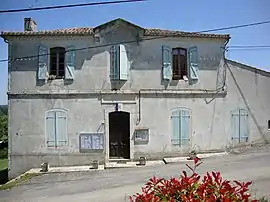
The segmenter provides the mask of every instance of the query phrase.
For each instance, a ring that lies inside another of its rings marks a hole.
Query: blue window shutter
[[[181,140],[180,136],[181,126],[180,111],[178,110],[173,112],[171,117],[172,125],[172,140],[171,138],[172,145],[175,145],[180,146],[181,144]]]
[[[46,114],[46,142],[48,147],[55,147],[56,145],[56,129],[55,125],[56,119],[56,113],[53,111],[48,111]]]
[[[46,46],[40,45],[38,48],[38,67],[37,76],[39,80],[45,80],[46,78],[46,74],[48,71],[48,65],[49,59],[48,48]]]
[[[67,113],[64,111],[57,111],[56,114],[56,136],[57,146],[66,146],[68,141],[67,140]]]
[[[172,78],[172,51],[171,47],[164,45],[162,47],[162,71],[163,79],[166,80],[171,80]]]
[[[240,117],[239,121],[240,125],[240,132],[239,139],[240,137],[240,142],[248,142],[249,132],[249,125],[248,116],[249,118],[248,111],[245,109],[240,109],[239,112]]]
[[[189,144],[190,138],[189,131],[190,133],[190,111],[186,109],[182,109],[181,112],[181,146],[187,146]]]
[[[115,45],[111,47],[110,56],[110,76],[111,80],[119,80],[120,76],[119,73],[120,75],[120,49],[119,45]]]
[[[66,49],[66,54],[65,61],[66,59],[65,72],[65,79],[72,80],[74,80],[75,62],[76,62],[75,59],[76,54],[75,47],[73,46],[68,46]]]
[[[190,47],[188,53],[189,51],[189,75],[190,79],[194,80],[198,80],[198,73],[197,75],[198,67],[198,54],[197,47]]]
[[[128,52],[127,50],[126,52],[126,47],[123,45],[118,46],[120,47],[120,80],[127,80],[128,78],[128,73],[130,68],[129,67],[129,63],[128,54],[127,56]]]
[[[231,127],[232,133],[232,139],[235,140],[239,141],[239,110],[236,110],[232,112],[231,117],[231,126],[232,128]]]

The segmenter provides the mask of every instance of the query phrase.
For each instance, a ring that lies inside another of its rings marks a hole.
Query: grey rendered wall
[[[249,111],[249,115],[250,133],[251,142],[269,142],[269,132],[267,123],[270,118],[270,93],[269,89],[270,85],[270,72],[268,72],[258,69],[239,63],[232,61],[228,61],[228,83],[229,92],[226,98],[227,108],[228,110],[236,106],[240,107],[245,108]]]
[[[142,118],[141,127],[150,127],[150,141],[148,145],[135,145],[135,158],[143,155],[152,158],[159,158],[165,156],[171,156],[180,155],[192,149],[202,152],[211,150],[213,151],[224,150],[231,147],[238,146],[238,144],[232,141],[231,111],[238,107],[247,109],[249,112],[249,141],[245,144],[262,143],[268,143],[270,139],[270,132],[267,127],[267,123],[270,118],[270,92],[268,88],[270,87],[270,73],[259,70],[237,63],[228,61],[227,66],[227,93],[226,97],[212,98],[205,98],[201,97],[193,98],[174,98],[162,97],[158,99],[149,97],[142,99]],[[190,146],[183,148],[172,146],[170,142],[171,130],[171,123],[170,118],[172,109],[178,107],[186,107],[190,109],[192,113],[191,122],[191,132],[190,130],[191,139]]]
[[[92,94],[94,90],[101,91],[109,91],[113,86],[109,79],[109,47],[100,48],[78,51],[76,55],[76,69],[74,82],[68,83],[58,80],[45,83],[41,83],[36,80],[37,58],[12,62],[10,72],[10,94],[9,98],[10,114],[10,128],[9,133],[11,142],[10,157],[10,176],[13,177],[33,167],[38,167],[42,161],[47,161],[52,165],[79,165],[88,164],[90,160],[97,159],[104,162],[107,155],[106,150],[102,153],[83,154],[79,152],[79,144],[78,133],[83,132],[95,132],[104,120],[105,124],[105,131],[109,131],[106,122],[107,113],[113,108],[112,104],[105,105],[101,103],[99,94]],[[152,89],[161,90],[165,88],[170,89],[176,89],[181,92],[181,89],[189,89],[198,90],[202,93],[206,89],[210,90],[216,89],[218,69],[223,68],[222,61],[222,51],[223,40],[204,40],[181,38],[174,39],[152,40],[129,44],[131,51],[131,57],[132,65],[128,81],[117,84],[123,92],[131,91],[137,94],[140,89]],[[204,95],[192,98],[185,98],[185,94],[168,97],[164,96],[156,97],[153,92],[150,96],[141,98],[141,122],[137,126],[133,121],[130,133],[131,139],[131,150],[135,158],[142,153],[154,158],[158,158],[165,155],[176,155],[189,149],[174,148],[170,146],[170,119],[171,109],[182,106],[189,107],[192,111],[192,147],[196,147],[201,150],[205,150],[221,148],[226,145],[226,130],[223,126],[223,115],[224,111],[215,109],[215,103],[205,104]],[[190,85],[184,81],[172,82],[168,85],[161,80],[162,57],[161,46],[166,44],[175,47],[179,46],[187,48],[196,45],[198,46],[200,61],[199,80],[195,85]],[[44,116],[46,111],[53,108],[64,108],[68,110],[68,130],[69,144],[67,148],[62,150],[52,150],[47,148],[45,142]],[[12,57],[20,57],[32,55],[37,55],[37,48],[40,43],[49,47],[74,45],[78,48],[96,45],[91,37],[78,37],[76,38],[39,38],[12,40],[11,53]],[[113,31],[102,32],[101,43],[109,43],[136,39],[134,29],[120,27]],[[133,145],[133,133],[135,127],[150,127],[150,141],[148,145]],[[135,105],[123,105],[123,110],[130,112],[134,121],[138,119],[138,98],[133,95],[122,95],[113,98],[109,95],[108,100],[135,100]],[[56,94],[61,93],[63,97],[45,96],[44,93]],[[78,96],[73,97],[67,96],[71,92],[77,92]],[[85,92],[92,92],[91,95],[86,95]],[[108,138],[108,132],[104,138]]]
[[[131,52],[130,59],[132,63],[129,78],[127,82],[121,83],[121,90],[127,90],[132,89],[137,90],[143,88],[163,89],[168,85],[161,80],[162,58],[162,45],[169,45],[172,47],[181,47],[188,48],[195,45],[197,46],[200,60],[199,82],[191,86],[187,83],[183,81],[175,82],[171,82],[168,88],[171,89],[187,88],[200,89],[216,89],[217,70],[219,66],[222,66],[222,61],[224,40],[210,39],[180,38],[169,38],[167,39],[162,39],[148,40],[126,44],[125,45],[130,47]],[[11,91],[16,92],[36,90],[46,91],[52,89],[51,84],[53,83],[65,90],[102,90],[110,89],[113,87],[109,78],[109,65],[110,67],[109,54],[110,46],[105,47],[82,50],[76,52],[76,68],[75,75],[76,79],[71,83],[65,83],[60,81],[48,82],[46,84],[36,81],[37,58],[33,58],[29,60],[15,61],[12,64],[11,81]],[[136,32],[129,28],[121,27],[113,31],[108,31],[102,34],[101,43],[95,43],[91,37],[76,37],[70,38],[66,37],[58,38],[34,38],[28,39],[24,38],[12,40],[12,57],[34,56],[38,54],[38,45],[42,44],[48,47],[59,46],[65,46],[73,45],[77,48],[81,48],[101,45],[124,41],[136,40],[135,36]]]

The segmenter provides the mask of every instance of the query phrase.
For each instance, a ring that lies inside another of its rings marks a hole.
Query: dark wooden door
[[[130,114],[126,112],[111,112],[109,115],[109,154],[110,158],[125,158],[129,159],[130,157]]]

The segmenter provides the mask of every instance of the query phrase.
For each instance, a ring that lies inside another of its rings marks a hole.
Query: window
[[[67,112],[66,110],[58,109],[52,109],[54,110],[47,111],[46,114],[46,143],[48,147],[53,147],[58,148],[56,147],[66,146],[68,142],[67,139]]]
[[[37,79],[40,80],[45,80],[47,79],[47,75],[49,75],[49,79],[57,79],[74,80],[75,76],[75,63],[76,65],[75,59],[76,51],[74,46],[69,46],[65,48],[61,47],[57,47],[49,48],[41,44],[38,48],[38,62]]]
[[[238,108],[231,112],[231,126],[232,136],[231,138],[234,142],[239,143],[243,143],[248,142],[249,138],[249,114],[247,109],[239,108]]]
[[[130,67],[130,63],[128,57],[129,52],[126,46],[124,45],[115,45],[111,47],[110,54],[110,76],[111,80],[121,80],[126,81],[128,78],[128,74]]]
[[[52,75],[56,77],[57,78],[64,78],[65,76],[65,48],[59,47],[55,47],[50,49],[50,68],[49,75]]]
[[[183,109],[178,109],[173,111],[172,114],[171,118],[172,124],[172,136],[171,141],[172,145],[177,146],[185,146],[189,145],[190,137],[190,110],[185,108],[181,108]]]
[[[270,120],[268,120],[268,130],[270,130]]]
[[[188,76],[187,59],[187,50],[182,48],[173,48],[172,51],[172,57],[173,69],[173,73],[172,78],[176,80],[183,79],[183,76]]]
[[[171,48],[171,47],[167,45],[163,45],[162,48],[162,66],[163,64],[162,71],[163,79],[168,81],[173,80],[180,80],[184,79],[185,81],[189,80],[191,84],[198,81],[198,65],[199,67],[198,60],[198,51],[196,46],[189,47],[188,49],[182,48]]]

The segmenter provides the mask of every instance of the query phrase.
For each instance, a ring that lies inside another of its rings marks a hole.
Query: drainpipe
[[[224,61],[224,66],[227,67],[228,65],[225,55],[225,54],[227,50],[227,48],[226,47],[229,42],[229,39],[227,39],[224,45],[223,57]],[[226,84],[226,69],[225,72],[223,84],[221,88],[220,88],[223,92],[224,90],[224,88]]]
[[[140,89],[138,95],[139,100],[138,113],[139,113],[136,123],[137,126],[140,122],[141,120],[141,91]]]

